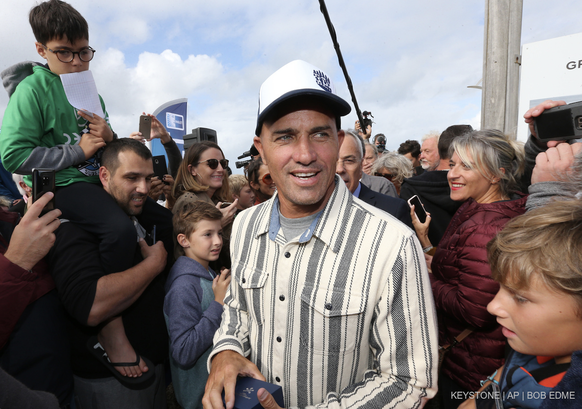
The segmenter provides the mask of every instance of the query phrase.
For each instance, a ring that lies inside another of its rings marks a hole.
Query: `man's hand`
[[[370,125],[367,126],[365,134],[362,130],[361,127],[359,120],[355,122],[355,128],[361,137],[365,140],[369,140],[371,136],[372,132],[372,126]]]
[[[222,392],[224,389],[225,395],[226,409],[232,409],[234,406],[236,380],[238,375],[242,376],[251,377],[264,381],[265,379],[256,366],[251,362],[238,353],[233,351],[222,351],[212,358],[211,370],[207,382],[205,389],[205,394],[202,400],[203,405],[205,409],[223,409]]]
[[[159,197],[163,192],[165,186],[162,180],[161,180],[157,177],[153,177],[150,189],[148,193],[148,196],[152,198],[152,199],[156,201],[160,198]]]
[[[524,114],[525,123],[529,124],[529,129],[531,134],[536,138],[535,126],[534,128],[535,118],[542,114],[546,110],[557,106],[566,105],[566,101],[557,101],[547,100],[530,109]],[[553,147],[564,141],[547,141],[547,147]],[[545,143],[537,140],[535,142],[539,142],[538,145]]]
[[[156,270],[156,275],[163,271],[167,261],[167,253],[164,246],[163,242],[161,241],[156,242],[153,246],[148,246],[144,239],[140,239],[139,242],[141,253],[144,259],[144,262],[153,263],[152,265],[155,272]]]
[[[89,126],[90,134],[94,136],[102,139],[106,143],[110,143],[113,139],[113,132],[105,119],[94,113],[92,117],[86,113],[82,111],[78,111],[78,114],[89,122]]]
[[[276,402],[274,398],[272,396],[266,389],[262,388],[260,388],[257,393],[257,396],[259,401],[264,409],[282,409]]]
[[[40,217],[39,216],[43,208],[55,195],[51,192],[47,192],[31,205],[26,213],[14,230],[7,250],[5,256],[8,260],[26,270],[31,270],[49,251],[53,245],[56,238],[54,232],[60,225],[60,220],[57,218],[61,215],[61,211],[57,209],[51,211]]]
[[[164,175],[163,178],[164,185],[163,190],[163,194],[165,195],[166,199],[166,207],[170,209],[171,210],[175,204],[176,200],[174,197],[172,192],[175,181],[171,175]]]
[[[536,159],[536,164],[533,170],[531,182],[536,183],[550,181],[567,181],[567,175],[571,172],[575,157],[582,149],[582,143],[577,143],[570,145],[566,143],[561,143],[556,146],[548,149],[544,152],[539,153]]]
[[[171,136],[163,125],[156,117],[151,114],[147,114],[151,119],[151,133],[150,135],[151,139],[159,138],[163,145],[171,141]]]
[[[150,139],[147,139],[147,142],[157,138],[164,144],[165,144],[171,141],[171,136],[163,125],[156,117],[151,114],[147,114],[143,111],[143,115],[148,115],[151,119],[151,126]],[[133,132],[130,134],[130,138],[138,140],[145,144],[146,139],[143,136],[141,132]]]

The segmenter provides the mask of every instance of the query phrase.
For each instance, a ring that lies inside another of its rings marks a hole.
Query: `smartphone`
[[[408,203],[411,208],[413,204],[415,208],[415,213],[421,223],[425,223],[427,215],[427,214],[422,203],[417,195],[412,196],[408,201]]]
[[[159,156],[155,156],[152,158],[153,162],[153,168],[155,177],[156,176],[161,180],[163,180],[163,176],[167,174],[169,174],[167,168],[165,155],[160,155]],[[169,183],[165,182],[163,182],[167,184]]]
[[[140,115],[139,131],[146,140],[150,140],[151,136],[151,119],[149,116],[145,115]]]
[[[55,169],[48,169],[34,168],[32,175],[32,193],[33,203],[44,194],[47,192],[55,192]],[[41,212],[41,215],[51,210],[55,209],[54,200],[54,196]]]
[[[232,202],[224,202],[221,204],[221,208],[226,208],[230,206],[231,204],[232,206]]]

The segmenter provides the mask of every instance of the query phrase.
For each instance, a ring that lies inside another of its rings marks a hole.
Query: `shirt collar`
[[[359,198],[360,193],[361,189],[361,182],[359,182],[357,187],[353,194],[354,196]]]
[[[271,214],[269,229],[269,238],[274,242],[280,229],[281,228],[279,215],[280,213],[278,196],[274,199],[273,208]],[[310,225],[306,231],[301,235],[299,239],[299,243],[304,243],[309,241],[313,235],[316,226],[321,216],[322,211],[320,211]]]
[[[325,243],[333,251],[337,253],[342,245],[346,227],[342,221],[347,220],[352,210],[353,196],[341,178],[337,174],[335,177],[335,188],[330,198],[323,209],[306,232],[300,236],[300,243],[308,242],[314,236]],[[258,209],[257,217],[261,218],[262,222],[257,231],[257,237],[268,232],[270,240],[274,240],[280,228],[278,191],[276,192],[270,200],[258,206],[265,207],[262,209]]]

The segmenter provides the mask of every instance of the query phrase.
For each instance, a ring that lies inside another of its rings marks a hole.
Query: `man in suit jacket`
[[[346,131],[344,140],[340,148],[339,157],[336,168],[336,173],[343,179],[351,193],[363,201],[384,211],[392,215],[408,226],[412,228],[412,224],[411,220],[409,207],[405,201],[396,197],[393,197],[374,191],[364,184],[364,174],[362,170],[363,144],[360,138],[354,133],[350,131]],[[377,177],[380,179],[388,181],[381,177]]]

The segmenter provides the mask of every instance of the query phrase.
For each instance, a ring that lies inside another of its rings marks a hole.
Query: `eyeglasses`
[[[229,161],[226,159],[216,160],[218,159],[209,159],[207,160],[198,162],[197,164],[203,163],[206,162],[207,164],[212,170],[217,169],[219,163],[224,170],[228,167]]]
[[[352,158],[348,158],[344,159],[338,159],[338,164],[345,167],[352,167],[357,165],[358,163],[358,161],[356,159]]]
[[[73,61],[75,55],[78,55],[80,60],[84,62],[88,62],[92,60],[96,51],[90,47],[84,49],[80,51],[76,52],[64,49],[56,50],[49,49],[46,45],[42,44],[45,49],[55,54],[59,60],[64,63],[69,63]]]
[[[273,182],[273,180],[270,174],[271,173],[268,173],[264,175],[262,179],[261,179],[263,183],[267,185],[271,185]]]
[[[393,175],[388,173],[383,173],[377,172],[373,175],[383,177],[389,180],[390,182],[393,178]]]

